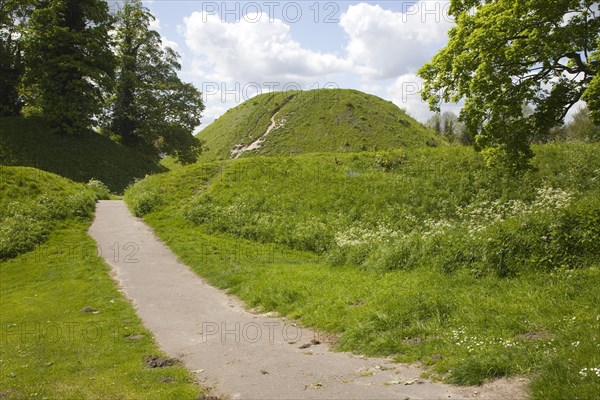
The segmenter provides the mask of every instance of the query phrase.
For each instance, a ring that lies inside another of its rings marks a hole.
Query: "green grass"
[[[10,258],[31,250],[37,245],[44,242],[50,233],[60,221],[70,218],[88,218],[92,215],[95,205],[95,201],[100,198],[108,198],[109,191],[98,182],[93,181],[88,185],[80,184],[47,172],[29,167],[12,167],[0,166],[0,261]]]
[[[201,392],[187,370],[179,366],[153,370],[145,367],[144,357],[161,354],[151,335],[142,325],[131,306],[118,291],[107,267],[98,256],[95,242],[87,235],[96,199],[108,196],[108,190],[97,183],[83,185],[47,172],[27,167],[0,167],[0,257],[0,309],[0,398],[120,399],[161,398],[196,398]],[[82,313],[85,307],[95,308],[99,313]],[[144,335],[140,340],[127,339],[127,335]]]
[[[174,399],[196,399],[201,391],[185,368],[179,366],[154,369],[146,368],[143,359],[150,355],[162,355],[151,335],[142,325],[130,304],[122,297],[109,275],[108,268],[96,254],[96,244],[86,233],[90,219],[82,221],[69,220],[51,233],[48,241],[30,252],[0,264],[0,330],[1,334],[0,353],[0,385],[4,398],[103,399]],[[99,310],[97,314],[80,312],[85,306]],[[142,340],[131,340],[126,336],[142,334]]]
[[[260,149],[243,153],[243,157],[260,155],[275,156],[322,152],[354,152],[380,150],[388,150],[402,147],[435,146],[445,144],[444,140],[409,116],[391,102],[355,90],[339,89],[322,89],[301,92],[295,91],[269,93],[253,97],[237,107],[231,109],[197,135],[205,142],[205,150],[200,157],[200,161],[210,161],[230,158],[232,149],[237,145],[248,145],[263,135],[271,123],[271,117],[277,112],[276,121],[282,125],[271,131]]]
[[[142,178],[147,174],[167,171],[165,168],[142,155],[107,138],[93,133],[85,133],[78,137],[55,135],[48,132],[45,127],[42,120],[38,118],[28,118],[6,117],[0,119],[0,165],[13,166],[28,166],[58,174],[74,181],[87,183],[90,179],[97,179],[104,183],[112,192],[121,193],[133,180]]]
[[[216,286],[229,289],[251,306],[297,318],[304,324],[339,336],[338,349],[396,357],[399,361],[424,363],[435,376],[457,384],[477,384],[497,377],[524,374],[532,378],[531,389],[534,398],[592,398],[600,389],[600,379],[581,370],[600,367],[600,260],[598,248],[600,241],[600,163],[597,145],[548,145],[536,147],[536,169],[519,180],[488,173],[480,156],[468,148],[411,149],[380,153],[303,155],[296,157],[252,158],[189,166],[145,179],[126,192],[126,201],[186,263]]]
[[[190,223],[204,225],[210,232],[224,232],[260,242],[282,244],[291,248],[324,254],[335,265],[349,264],[376,271],[413,268],[424,265],[447,271],[466,268],[479,275],[513,276],[537,270],[548,270],[565,265],[573,267],[585,266],[595,261],[600,250],[600,183],[597,178],[600,165],[595,156],[598,146],[562,146],[563,155],[571,160],[571,172],[563,168],[554,146],[539,147],[538,171],[527,174],[521,181],[486,173],[481,158],[469,148],[452,148],[400,150],[386,153],[366,153],[346,155],[311,155],[288,158],[249,158],[221,164],[203,164],[149,179],[129,192],[130,202],[137,215],[143,215],[162,204],[169,204],[171,196],[178,195],[179,212]]]

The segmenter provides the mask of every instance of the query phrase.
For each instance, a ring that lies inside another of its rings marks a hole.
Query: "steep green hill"
[[[221,232],[256,241],[284,245],[297,250],[326,254],[334,264],[349,264],[380,271],[438,265],[440,269],[467,269],[478,275],[515,276],[535,270],[551,270],[565,264],[583,266],[600,260],[600,226],[592,225],[600,211],[600,164],[596,156],[599,145],[545,145],[537,148],[537,171],[528,173],[523,181],[495,175],[486,170],[480,155],[467,147],[426,148],[375,153],[333,154],[320,153],[290,157],[248,158],[215,162],[152,177],[131,189],[130,195],[141,189],[140,206],[135,212],[142,215],[157,204],[169,203],[168,196],[178,196],[176,206],[188,222],[205,226],[212,232]],[[565,218],[563,237],[559,235],[554,224]],[[505,256],[498,258],[496,251],[503,252],[502,246],[512,246]],[[527,238],[528,248],[520,248],[519,242]],[[453,252],[445,253],[445,246],[452,242]],[[553,242],[543,242],[542,236],[553,237]]]
[[[55,173],[77,182],[87,182],[92,178],[102,181],[111,191],[119,193],[136,178],[142,178],[147,174],[166,171],[166,169],[146,157],[103,136],[91,133],[86,133],[79,137],[54,135],[47,131],[41,119],[33,118],[14,118],[0,118],[0,165],[15,166],[28,166]]]
[[[206,142],[206,149],[200,159],[204,161],[261,155],[267,156],[322,152],[352,152],[386,150],[404,147],[435,146],[445,143],[435,133],[413,119],[392,103],[377,97],[354,90],[340,89],[318,89],[320,90],[278,92],[259,95],[230,110],[197,135]],[[256,146],[246,150],[253,142]]]

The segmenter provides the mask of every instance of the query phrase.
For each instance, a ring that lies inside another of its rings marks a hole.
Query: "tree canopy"
[[[22,78],[25,68],[21,38],[25,24],[33,10],[33,0],[0,0],[0,116],[15,116],[20,114],[23,103],[19,90]]]
[[[135,148],[157,159],[160,154],[171,154],[184,163],[195,161],[200,150],[201,142],[191,134],[200,123],[201,113],[204,109],[200,92],[191,84],[182,82],[176,73],[182,68],[178,61],[178,54],[170,48],[164,47],[159,33],[150,29],[150,22],[155,19],[139,0],[129,0],[124,3],[122,8],[117,12],[116,41],[117,66],[116,89],[110,100],[106,130],[120,137],[122,143]]]
[[[101,0],[41,0],[33,11],[24,36],[26,70],[24,80],[26,86],[24,93],[29,103],[39,109],[49,124],[49,128],[57,132],[75,135],[86,129],[90,128],[101,113],[105,94],[111,87],[114,71],[115,59],[110,47],[111,41],[109,35],[113,20],[106,2]]]
[[[600,124],[600,21],[597,2],[589,0],[526,0],[522,1],[504,0],[451,0],[450,13],[457,23],[449,32],[449,43],[428,63],[418,71],[425,82],[422,95],[429,103],[431,109],[439,111],[439,103],[465,101],[460,117],[469,135],[475,137],[476,148],[484,151],[491,164],[499,163],[517,172],[528,166],[532,153],[529,145],[531,139],[561,124],[569,109],[580,100],[586,100],[593,120]],[[524,104],[531,106],[533,112],[528,115],[523,114]]]
[[[183,82],[177,77],[180,70],[179,55],[172,49],[164,46],[160,34],[149,27],[154,17],[140,0],[126,0],[117,6],[116,13],[111,13],[106,0],[0,0],[0,116],[39,115],[44,118],[49,130],[57,134],[78,135],[84,131],[93,129],[109,135],[114,139],[157,160],[166,153],[185,163],[195,161],[201,149],[201,141],[193,136],[193,131],[199,124],[204,105],[200,93],[192,84]]]

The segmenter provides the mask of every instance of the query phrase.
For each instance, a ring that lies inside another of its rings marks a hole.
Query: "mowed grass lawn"
[[[30,168],[4,167],[0,170],[0,239],[2,260],[0,264],[0,399],[196,399],[202,392],[189,372],[181,366],[151,369],[145,366],[144,358],[151,355],[165,356],[136,316],[132,306],[117,289],[106,264],[98,257],[96,244],[87,234],[93,211],[95,197],[108,195],[101,188],[78,184],[52,174]]]
[[[109,275],[109,269],[96,254],[96,244],[86,233],[89,222],[67,222],[51,233],[49,239],[35,250],[0,264],[0,321],[1,325],[0,380],[2,398],[102,399],[196,399],[201,392],[188,371],[179,366],[152,369],[145,366],[144,358],[150,355],[162,355],[151,335],[142,325],[131,305],[124,298]],[[86,306],[98,311],[89,313],[81,312]],[[137,339],[127,338],[136,335],[144,335]]]

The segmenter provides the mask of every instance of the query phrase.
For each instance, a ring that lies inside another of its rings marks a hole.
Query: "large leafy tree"
[[[22,40],[21,40],[24,27],[33,9],[33,0],[0,0],[0,116],[15,116],[20,114],[21,109],[23,102],[19,93],[19,89],[25,68],[23,58]]]
[[[154,17],[142,4],[140,0],[127,0],[117,14],[117,25],[116,29],[118,68],[114,95],[110,101],[107,126],[108,131],[118,136],[123,144],[136,148],[157,159],[162,154],[173,155],[184,163],[195,161],[201,149],[201,142],[191,134],[200,123],[201,113],[204,109],[201,94],[193,85],[181,81],[176,73],[181,69],[177,53],[170,48],[164,46],[159,33],[149,28]]]
[[[542,135],[562,122],[568,110],[582,98],[586,101],[593,119],[600,120],[600,21],[597,2],[589,0],[451,0],[450,13],[457,23],[449,32],[449,42],[432,60],[420,69],[419,74],[425,82],[422,94],[433,110],[439,110],[440,102],[466,100],[460,116],[469,134],[475,136],[477,149],[484,150],[490,164],[498,163],[516,171],[526,168],[533,154],[529,146],[531,138]],[[523,103],[532,106],[533,113],[524,113]]]
[[[108,4],[103,0],[39,0],[30,20],[24,38],[26,67],[24,82],[28,102],[39,109],[48,122],[49,128],[55,132],[76,135],[94,125],[102,110],[104,96],[110,88],[114,75],[115,59],[111,50],[109,32],[112,27],[113,19],[109,11]]]

